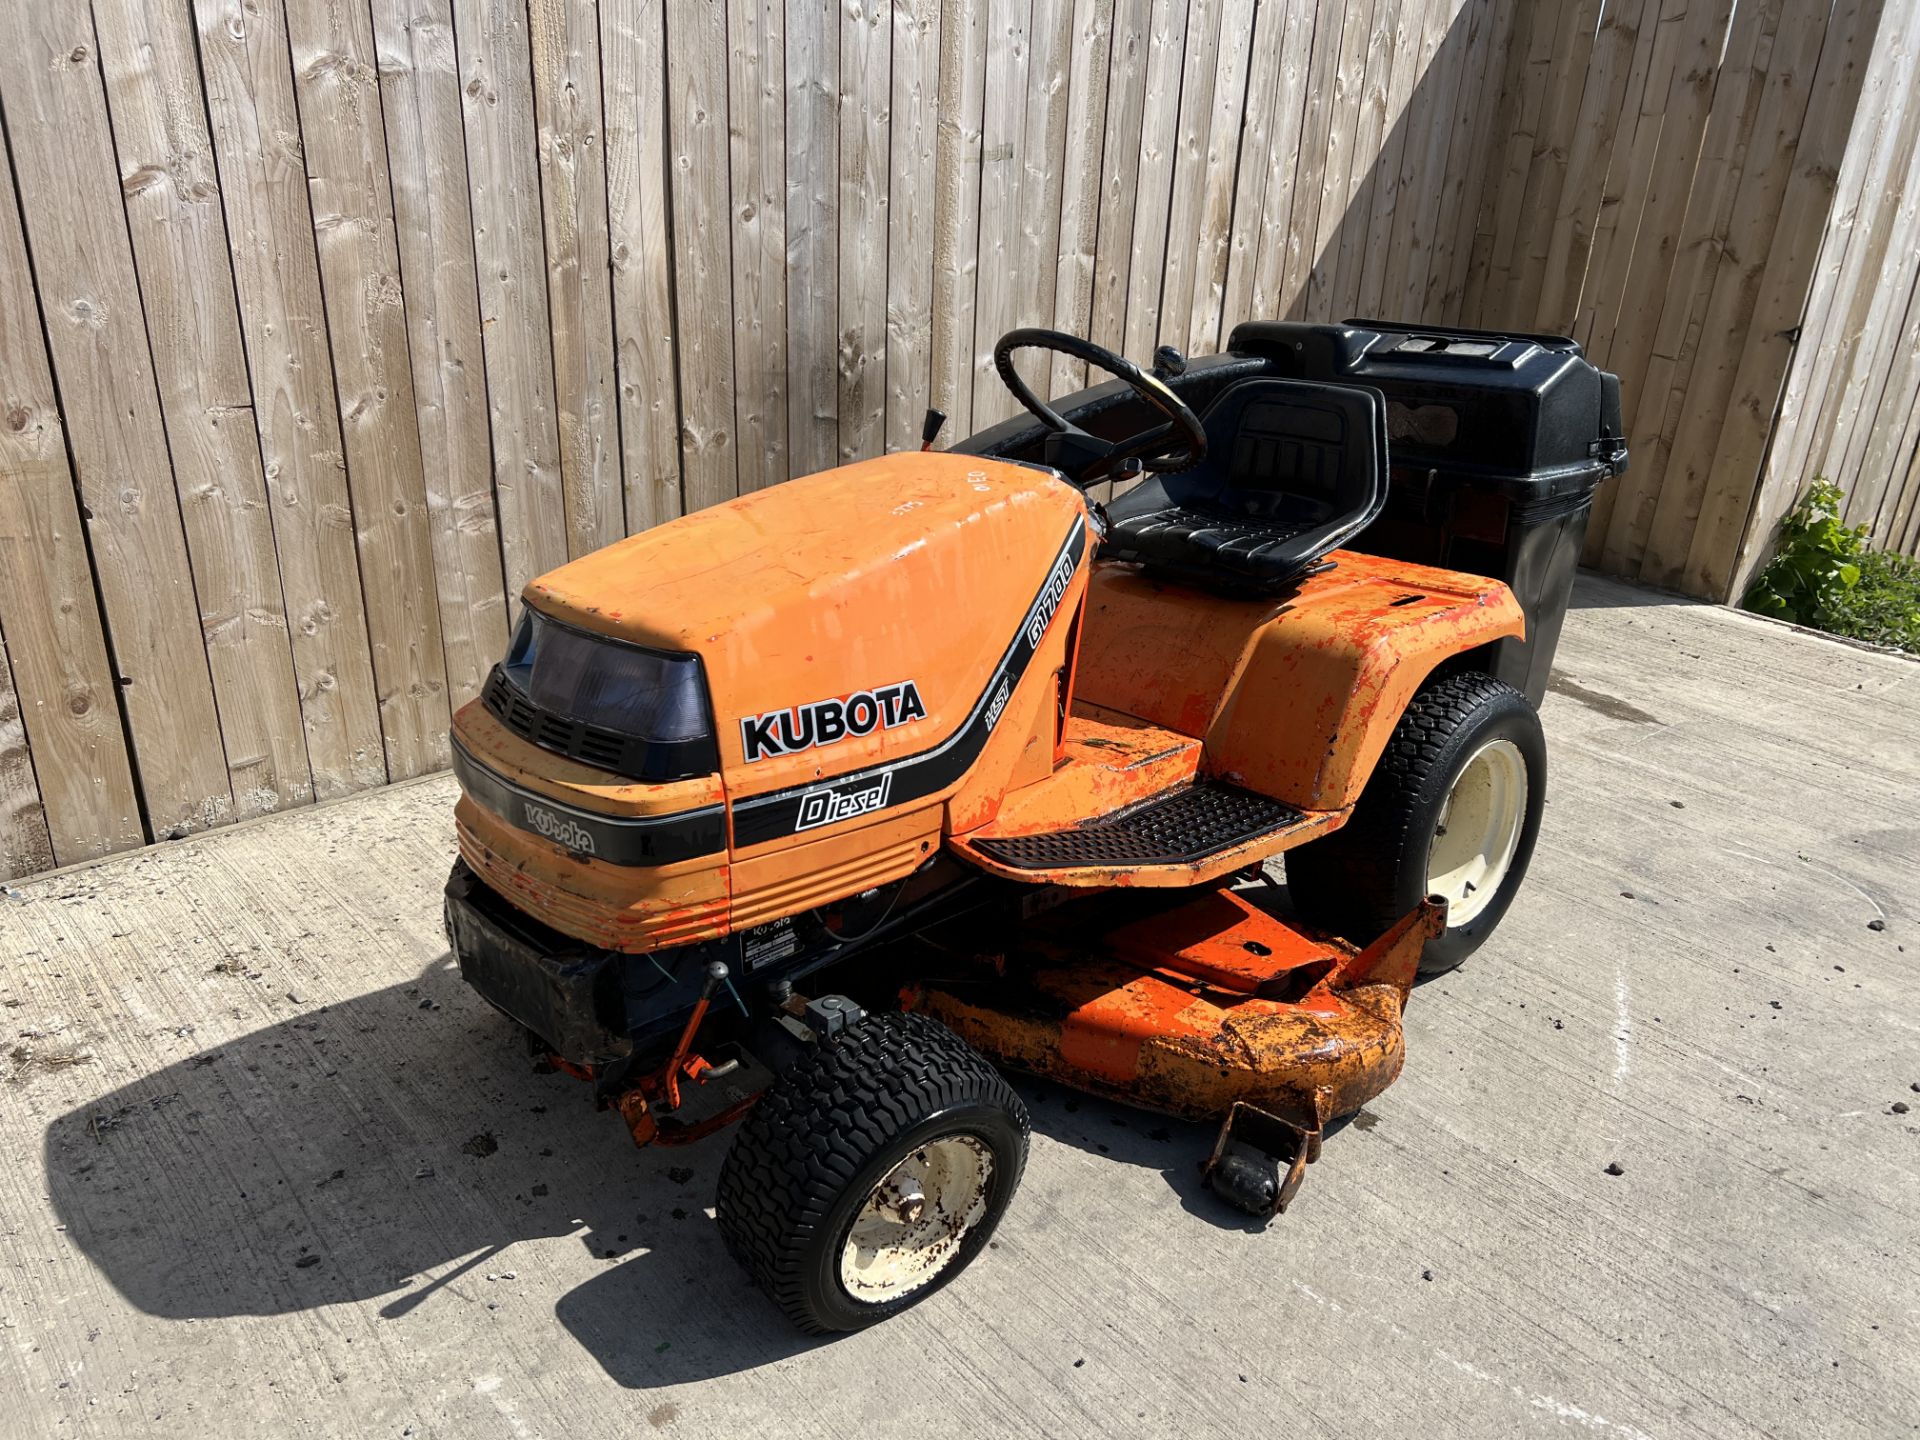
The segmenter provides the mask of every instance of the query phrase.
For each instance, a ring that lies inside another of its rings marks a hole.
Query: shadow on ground
[[[536,1073],[511,1026],[466,990],[448,958],[413,982],[306,1012],[168,1066],[59,1117],[44,1138],[49,1195],[68,1236],[141,1311],[168,1319],[271,1315],[351,1302],[377,1302],[384,1321],[431,1318],[437,1305],[485,1305],[538,1289],[542,1258],[509,1248],[525,1240],[573,1237],[605,1271],[559,1298],[558,1320],[624,1386],[670,1385],[764,1365],[808,1348],[727,1257],[707,1208],[727,1137],[678,1150],[634,1151],[615,1117],[594,1111],[578,1081]]]
[[[169,1320],[279,1314],[344,1303],[376,1303],[383,1321],[430,1320],[439,1305],[492,1305],[539,1290],[555,1251],[511,1253],[518,1241],[575,1239],[601,1272],[559,1296],[555,1317],[618,1384],[644,1389],[755,1368],[824,1343],[796,1335],[727,1256],[707,1207],[729,1135],[682,1149],[633,1150],[616,1118],[594,1111],[578,1081],[536,1071],[513,1028],[465,988],[448,956],[414,981],[299,1014],[163,1068],[62,1115],[46,1131],[45,1153],[50,1199],[70,1239],[138,1309]],[[1038,1133],[1060,1143],[1160,1174],[1190,1213],[1227,1228],[1258,1227],[1204,1189],[1199,1168],[1213,1141],[1213,1128],[1151,1115],[1035,1080],[1018,1081]]]

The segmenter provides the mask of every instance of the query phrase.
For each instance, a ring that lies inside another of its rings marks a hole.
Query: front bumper
[[[496,1008],[531,1031],[557,1055],[576,1064],[605,1068],[627,1061],[656,1034],[668,1034],[698,998],[698,984],[681,984],[677,976],[701,970],[685,964],[686,953],[668,952],[657,960],[594,948],[537,922],[491,891],[463,861],[456,861],[444,892],[447,937],[465,980]]]

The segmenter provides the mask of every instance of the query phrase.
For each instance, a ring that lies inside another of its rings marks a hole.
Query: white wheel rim
[[[1447,898],[1449,929],[1471,922],[1493,900],[1506,880],[1519,846],[1528,800],[1528,780],[1524,757],[1512,741],[1498,738],[1477,749],[1457,775],[1441,811],[1429,851],[1427,892]]]
[[[953,1135],[926,1142],[902,1159],[876,1186],[853,1219],[841,1254],[840,1279],[849,1296],[864,1303],[883,1304],[928,1285],[953,1264],[962,1250],[966,1235],[984,1220],[993,1168],[993,1155],[985,1143],[973,1135]]]

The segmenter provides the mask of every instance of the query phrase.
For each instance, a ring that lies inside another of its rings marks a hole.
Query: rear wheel
[[[1455,968],[1486,940],[1504,915],[1523,879],[1537,835],[1546,787],[1545,743],[1537,715],[1523,694],[1483,673],[1462,671],[1428,683],[1409,704],[1344,828],[1287,854],[1286,873],[1296,907],[1308,922],[1364,943],[1434,893],[1449,901],[1448,927],[1424,951],[1420,972],[1431,975]]]
[[[822,1040],[788,1070],[745,1119],[722,1168],[717,1197],[718,1224],[731,1252],[798,1327],[814,1333],[860,1329],[916,1304],[956,1276],[985,1246],[1017,1186],[1025,1163],[1029,1125],[1025,1108],[990,1063],[944,1026],[924,1015],[873,1013],[833,1040]]]

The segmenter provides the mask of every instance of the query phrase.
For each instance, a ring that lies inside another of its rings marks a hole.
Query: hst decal
[[[989,730],[995,728],[1010,698],[1011,690],[1011,676],[1002,677],[1000,686],[989,706],[985,716],[985,723]]]
[[[915,682],[906,681],[740,720],[744,757],[747,762],[827,746],[851,736],[864,736],[878,730],[895,728],[926,718],[927,712]]]

